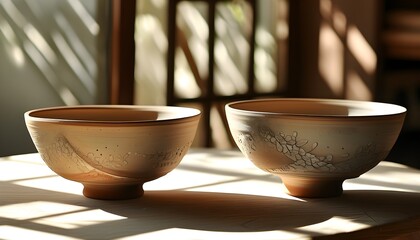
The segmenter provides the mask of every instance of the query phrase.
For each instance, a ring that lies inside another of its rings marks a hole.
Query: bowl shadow
[[[137,225],[136,232],[149,232],[172,228],[178,228],[196,230],[228,232],[252,232],[281,230],[313,236],[320,236],[324,234],[300,229],[298,228],[323,222],[335,217],[339,217],[368,226],[376,226],[405,219],[414,216],[420,216],[420,209],[413,209],[420,200],[420,194],[418,193],[379,190],[371,191],[362,190],[358,191],[345,191],[343,195],[333,198],[305,199],[288,199],[273,197],[227,193],[183,191],[173,190],[169,191],[147,191],[141,199],[124,201],[128,206],[118,205],[107,205],[103,210],[133,220]]]
[[[307,202],[303,201],[265,196],[213,192],[201,192],[172,190],[170,191],[146,191],[142,198],[134,200],[127,200],[126,203],[131,207],[109,206],[102,210],[132,219],[143,221],[149,226],[154,226],[154,230],[170,228],[179,228],[212,231],[235,232],[244,232],[267,231],[285,229],[292,229],[307,225],[315,224],[331,218],[331,215],[320,212],[309,211]]]
[[[100,221],[86,225],[82,224],[72,230],[34,223],[32,218],[19,220],[20,226],[33,230],[85,239],[112,239],[142,235],[148,233],[175,228],[189,230],[221,232],[249,232],[276,231],[280,230],[307,235],[312,237],[325,235],[316,229],[311,231],[300,227],[319,224],[337,217],[353,222],[364,224],[366,227],[375,226],[406,219],[420,215],[420,208],[416,207],[420,201],[420,193],[416,192],[389,191],[379,190],[346,190],[341,196],[333,198],[305,199],[294,199],[256,195],[212,192],[187,191],[183,190],[151,191],[146,191],[143,197],[137,199],[120,201],[108,201],[89,199],[78,195],[26,187],[10,183],[0,182],[0,195],[9,197],[0,200],[0,206],[6,206],[18,203],[45,202],[61,203],[66,205],[79,206],[83,208],[82,212],[101,211],[117,216],[117,219],[110,221]],[[7,218],[5,214],[0,220],[2,225],[11,225],[16,224],[16,220]],[[50,217],[64,216],[66,213],[56,213]]]

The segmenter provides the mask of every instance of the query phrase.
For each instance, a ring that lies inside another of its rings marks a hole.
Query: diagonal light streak
[[[1,4],[5,11],[5,12],[15,24],[21,28],[23,28],[26,24],[27,23],[24,16],[18,9],[13,2],[14,1],[8,0],[1,0],[0,2],[0,6]]]
[[[95,36],[99,34],[100,29],[99,25],[79,0],[67,0],[68,3],[79,17],[82,21],[87,29],[89,30],[91,34]]]
[[[348,47],[350,51],[359,63],[366,73],[371,74],[375,72],[377,65],[377,57],[376,53],[370,44],[357,27],[353,25],[351,25],[348,30],[347,37]]]
[[[24,54],[18,43],[17,38],[12,28],[8,22],[0,15],[0,32],[4,37],[6,40],[6,42],[4,42],[4,47],[7,52],[12,60],[14,60],[16,66],[22,67],[25,63],[25,59]]]
[[[37,47],[40,52],[51,65],[55,65],[57,61],[57,59],[56,55],[45,39],[37,29],[31,24],[27,23],[24,27],[23,30],[25,33],[28,39]]]
[[[11,27],[12,26],[7,27],[6,25],[2,24],[1,30],[8,40],[10,42],[20,49],[22,56],[24,51],[40,71],[49,84],[53,87],[64,103],[68,105],[72,105],[79,104],[79,102],[70,89],[57,80],[58,78],[52,67],[57,63],[57,56],[44,37],[25,17],[12,1],[6,0],[0,2],[1,6],[4,8],[5,12],[14,24],[18,26],[22,30],[24,34],[20,40],[22,42],[23,48],[19,47],[18,37]]]
[[[8,0],[0,1],[6,13],[13,22],[21,29],[22,29],[28,39],[33,42],[33,43],[47,60],[51,65],[55,64],[57,60],[56,55],[40,32],[30,23],[27,20],[20,10],[18,9],[12,1]]]
[[[97,75],[97,66],[92,56],[81,40],[73,29],[71,25],[68,20],[69,19],[66,19],[62,13],[57,12],[54,16],[54,18],[58,24],[59,28],[64,30],[63,33],[64,33],[66,38],[68,39],[69,43],[79,57],[79,58],[83,63],[86,66],[87,70],[92,77]]]
[[[69,66],[79,79],[81,82],[83,84],[90,94],[94,95],[96,91],[96,88],[94,80],[89,75],[89,74],[83,66],[69,45],[61,34],[55,31],[52,35],[53,40],[57,46],[57,47],[65,60]]]
[[[15,44],[17,41],[17,37],[9,23],[4,19],[2,15],[0,15],[0,31],[8,42],[11,44]]]
[[[44,76],[44,77],[48,82],[55,90],[66,105],[76,105],[80,103],[77,99],[69,89],[57,80],[58,79],[55,73],[52,69],[48,63],[42,56],[32,42],[26,41],[24,44],[24,49],[26,53],[41,72]]]

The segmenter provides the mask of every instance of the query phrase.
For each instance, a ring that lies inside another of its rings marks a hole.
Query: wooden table
[[[301,199],[289,196],[283,193],[280,179],[256,168],[237,151],[220,151],[204,149],[191,149],[177,169],[162,178],[145,184],[145,194],[142,198],[122,201],[102,201],[85,198],[82,194],[82,185],[59,177],[44,165],[38,154],[20,155],[0,158],[0,239],[178,239],[370,239],[405,239],[420,238],[420,171],[396,163],[384,162],[359,178],[345,181],[343,196],[323,199]]]

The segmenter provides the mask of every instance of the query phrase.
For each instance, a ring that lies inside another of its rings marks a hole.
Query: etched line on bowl
[[[103,171],[99,169],[97,164],[93,164],[89,161],[86,160],[86,156],[81,153],[78,149],[71,144],[65,136],[60,135],[56,137],[55,142],[44,149],[40,149],[41,156],[47,165],[53,170],[60,168],[62,168],[63,162],[73,162],[77,164],[73,165],[79,170],[78,173],[71,174],[67,174],[63,172],[60,172],[61,175],[70,179],[73,179],[78,176],[83,174],[88,175],[95,178],[106,179],[112,178],[118,180],[125,179],[129,181],[133,181],[133,178],[119,176]],[[74,164],[69,163],[68,168]],[[71,175],[73,177],[68,177]]]
[[[58,135],[53,143],[45,148],[45,149],[40,151],[41,156],[46,163],[46,164],[50,166],[54,169],[57,167],[53,165],[60,165],[63,163],[56,163],[58,159],[68,159],[72,162],[74,162],[77,169],[82,172],[88,172],[92,170],[91,166],[87,165],[83,159],[78,155],[74,148],[64,136]]]
[[[118,154],[109,153],[113,149],[107,146],[103,147],[96,147],[94,151],[84,153],[75,147],[63,136],[59,136],[56,141],[66,148],[55,149],[63,154],[72,154],[76,157],[76,164],[79,166],[87,165],[91,167],[107,173],[113,175],[113,173],[106,170],[109,169],[120,169],[124,170],[129,162],[140,162],[142,161],[151,163],[154,168],[166,168],[179,164],[189,148],[192,142],[190,141],[183,145],[170,150],[162,151],[151,153],[129,152]]]

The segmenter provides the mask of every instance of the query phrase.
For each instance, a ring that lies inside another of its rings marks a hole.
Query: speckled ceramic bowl
[[[126,199],[140,197],[143,193],[142,183],[159,178],[174,169],[180,162],[192,143],[195,135],[200,116],[200,111],[195,109],[179,107],[161,106],[126,106],[110,105],[108,106],[80,106],[48,108],[34,110],[24,113],[26,124],[33,141],[42,158],[48,166],[59,175],[65,178],[82,183],[84,187],[83,194],[87,197],[101,199]]]
[[[226,105],[226,113],[231,133],[236,143],[245,156],[249,159],[258,167],[281,178],[287,192],[292,195],[302,197],[323,197],[336,196],[342,193],[342,184],[345,179],[355,178],[369,170],[385,159],[396,141],[403,125],[406,109],[400,106],[382,103],[361,101],[316,99],[264,99],[235,102]]]

